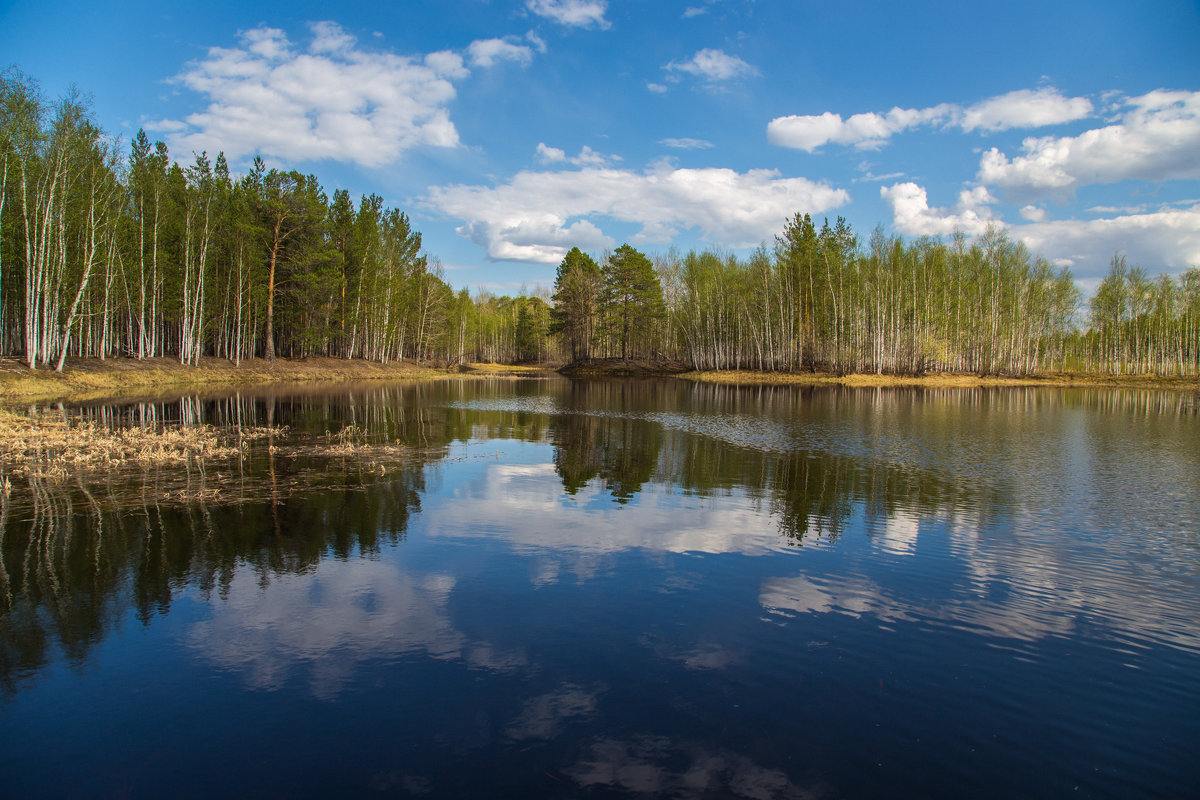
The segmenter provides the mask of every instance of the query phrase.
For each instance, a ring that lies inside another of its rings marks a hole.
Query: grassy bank
[[[679,362],[608,359],[595,359],[569,365],[559,371],[573,378],[663,377],[671,376],[698,382],[728,384],[762,385],[766,384],[818,386],[962,388],[993,387],[1063,387],[1152,388],[1200,391],[1200,378],[1174,378],[1149,375],[1128,375],[1118,376],[1078,373],[1059,373],[1018,378],[960,373],[927,373],[922,375],[864,374],[839,375],[828,372],[776,372],[745,370],[690,370]]]
[[[266,361],[256,359],[237,365],[222,359],[204,358],[198,366],[185,366],[166,358],[138,360],[121,358],[102,361],[94,359],[69,359],[62,374],[46,369],[31,370],[18,360],[0,358],[0,404],[75,402],[282,383],[427,380],[480,377],[529,377],[550,374],[547,367],[489,364],[440,366],[401,362],[388,364],[331,358]],[[1014,378],[936,372],[920,376],[862,374],[841,376],[822,372],[779,373],[742,370],[685,371],[682,365],[613,360],[591,362],[562,370],[566,375],[583,378],[675,376],[692,381],[731,384],[776,384],[822,386],[962,388],[1021,386],[1056,387],[1148,388],[1200,391],[1200,379],[1141,376],[1114,376],[1073,373]]]
[[[68,359],[62,374],[49,369],[30,370],[25,364],[12,359],[0,359],[0,403],[11,403],[97,400],[115,397],[227,388],[278,383],[420,380],[441,379],[460,376],[514,376],[544,374],[544,370],[532,367],[479,364],[460,367],[442,367],[400,362],[389,364],[331,358],[267,361],[256,359],[237,365],[223,359],[203,358],[198,366],[182,366],[174,359],[158,358],[141,360],[120,358],[101,361],[94,359]]]
[[[749,385],[784,384],[819,386],[960,388],[997,387],[1070,387],[1170,389],[1192,391],[1200,391],[1200,378],[1171,378],[1148,375],[1111,376],[1068,373],[1017,378],[956,373],[930,373],[918,376],[864,374],[839,375],[819,372],[783,373],[740,370],[687,371],[677,377],[699,382]]]

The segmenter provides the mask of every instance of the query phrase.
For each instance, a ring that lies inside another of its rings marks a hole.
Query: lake
[[[929,390],[709,386],[671,380],[574,382],[559,378],[281,389],[67,410],[107,425],[205,424],[271,430],[224,461],[15,483],[0,520],[0,795],[12,797],[414,796],[441,797],[1184,797],[1200,787],[1200,403],[1194,394],[1124,390],[1017,389]]]

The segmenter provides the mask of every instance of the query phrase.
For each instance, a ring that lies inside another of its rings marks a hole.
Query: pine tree
[[[550,312],[550,333],[562,336],[570,345],[572,360],[585,360],[591,357],[600,306],[604,276],[595,261],[576,247],[571,249],[559,266],[552,300],[554,304]]]
[[[662,288],[652,263],[645,255],[625,243],[611,254],[605,266],[603,298],[610,330],[619,340],[622,359],[628,360],[632,355],[649,354],[655,346],[655,323],[665,315]]]

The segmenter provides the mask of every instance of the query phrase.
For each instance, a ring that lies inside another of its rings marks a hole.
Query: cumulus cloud
[[[332,53],[339,53],[351,49],[356,43],[356,38],[345,32],[337,23],[329,21],[322,21],[310,24],[313,35],[313,40],[310,46],[310,50],[315,53],[327,52]]]
[[[1025,205],[1020,211],[1021,216],[1025,219],[1032,222],[1041,222],[1047,219],[1047,213],[1044,209],[1034,205]]]
[[[1177,273],[1192,265],[1200,264],[1200,204],[1184,209],[1169,209],[1090,220],[1059,220],[1039,222],[1010,228],[1010,233],[1025,242],[1030,249],[1052,261],[1070,264],[1074,277],[1082,281],[1103,276],[1113,253],[1119,251],[1125,253],[1131,263],[1140,265],[1152,274],[1160,272]]]
[[[509,39],[492,38],[471,42],[467,49],[473,65],[480,67],[490,67],[501,61],[511,61],[526,65],[532,62],[533,50],[528,46],[515,43]]]
[[[1132,263],[1140,264],[1152,273],[1163,272],[1176,273],[1200,262],[1200,202],[1183,209],[1166,207],[1153,211],[1122,213],[1110,217],[1087,220],[1072,219],[1048,220],[1044,210],[1035,206],[1027,206],[1019,210],[1026,223],[1006,224],[993,216],[989,206],[997,202],[983,186],[960,192],[958,204],[952,209],[930,207],[925,188],[909,181],[881,189],[881,196],[892,207],[894,228],[900,233],[911,236],[946,236],[959,229],[969,237],[981,235],[989,225],[1004,227],[1009,236],[1025,243],[1031,251],[1054,263],[1069,265],[1075,278],[1084,284],[1102,276],[1113,253],[1119,251],[1126,253]]]
[[[635,244],[659,244],[668,242],[682,230],[696,228],[705,240],[728,247],[754,246],[776,234],[785,220],[797,212],[819,213],[848,203],[849,195],[843,190],[802,178],[783,178],[776,170],[679,169],[663,164],[641,172],[598,167],[552,172],[522,171],[505,184],[495,187],[455,185],[432,188],[422,202],[429,209],[463,221],[457,232],[484,248],[491,259],[557,264],[572,246],[595,250],[614,246],[617,242],[598,226],[602,218],[642,225]]]
[[[1132,179],[1153,181],[1200,178],[1200,92],[1158,90],[1130,99],[1122,106],[1123,112],[1116,123],[1071,137],[1031,137],[1024,140],[1021,155],[1010,158],[995,147],[982,154],[978,176],[981,182],[1025,192],[1070,191],[1079,186]]]
[[[663,84],[653,82],[649,82],[645,85],[649,91],[656,93],[664,93],[668,91],[668,87]]]
[[[1062,123],[1086,117],[1092,110],[1092,103],[1085,98],[1068,98],[1052,87],[1036,90],[1020,90],[984,100],[966,108],[952,104],[944,104],[922,109],[904,109],[896,107],[887,112],[868,112],[855,114],[845,119],[831,112],[814,115],[794,115],[779,117],[770,121],[767,128],[768,141],[774,144],[812,152],[828,143],[847,145],[862,149],[879,149],[893,135],[912,128],[924,126],[958,127],[964,131],[982,130],[992,132],[1018,127],[1036,127]]]
[[[1015,128],[1040,127],[1063,123],[1085,118],[1093,112],[1093,106],[1089,100],[1081,97],[1069,98],[1064,96],[1056,89],[1048,87],[1036,90],[1019,90],[982,101],[962,111],[958,124],[967,132],[979,129],[990,132]]]
[[[999,224],[993,217],[987,204],[995,201],[984,187],[961,191],[957,208],[949,210],[929,206],[926,189],[914,183],[906,182],[880,188],[881,197],[892,207],[895,230],[910,236],[946,236],[959,229],[970,237],[982,234],[990,224]]]
[[[621,161],[621,156],[601,154],[585,144],[581,149],[580,153],[576,156],[568,157],[563,149],[548,146],[544,143],[538,143],[535,153],[541,164],[567,163],[579,166],[603,166],[615,161]]]
[[[313,37],[306,50],[297,49],[280,29],[261,27],[241,33],[237,48],[211,48],[205,57],[188,65],[177,81],[210,100],[206,108],[181,120],[166,120],[148,127],[168,132],[168,142],[176,153],[223,150],[232,161],[258,153],[287,160],[333,159],[371,167],[389,163],[414,146],[456,147],[460,139],[446,107],[456,94],[452,81],[467,75],[460,56],[443,51],[419,58],[355,49],[355,39],[331,21],[311,25]]]
[[[768,141],[773,144],[812,152],[830,142],[854,146],[860,149],[879,149],[893,134],[919,125],[939,123],[949,119],[951,106],[942,105],[922,110],[894,108],[883,114],[872,112],[856,114],[844,120],[840,115],[827,112],[820,115],[786,116],[771,120],[767,127]]]
[[[710,84],[715,84],[740,78],[749,77],[759,74],[756,68],[738,57],[730,55],[718,49],[706,48],[698,51],[688,60],[680,62],[672,61],[663,68],[669,73],[683,73],[695,76]]]
[[[538,143],[535,153],[538,159],[541,163],[545,164],[565,162],[567,157],[565,153],[562,149],[547,146],[545,143]]]
[[[527,0],[526,7],[529,12],[569,27],[575,27],[608,29],[611,25],[605,17],[607,6],[606,0]]]

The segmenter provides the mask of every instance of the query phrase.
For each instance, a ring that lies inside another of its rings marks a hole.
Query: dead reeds
[[[92,421],[70,418],[62,413],[43,411],[26,415],[0,410],[0,467],[5,481],[11,476],[26,476],[53,480],[65,478],[72,473],[92,473],[130,466],[142,467],[203,464],[245,457],[250,442],[280,433],[278,429],[257,428],[219,429],[209,425],[177,426],[166,425],[111,428]],[[0,492],[6,483],[0,481]]]

